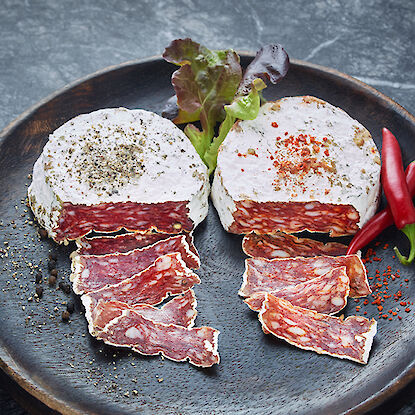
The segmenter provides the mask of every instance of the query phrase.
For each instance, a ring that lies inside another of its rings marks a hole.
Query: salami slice
[[[194,286],[194,284],[200,284],[200,278],[185,266],[178,253],[172,253],[160,257],[149,267],[140,273],[134,276],[124,280],[117,284],[113,285],[108,285],[98,290],[87,293],[82,296],[82,300],[86,308],[86,313],[91,312],[95,307],[100,299],[104,301],[117,301],[132,305],[143,303],[153,305],[158,304],[170,295],[183,293]]]
[[[175,235],[151,232],[153,233],[142,233],[136,232],[134,233],[129,233],[113,236],[107,236],[85,237],[77,239],[76,242],[78,248],[77,253],[81,255],[104,255],[114,253],[125,253],[138,248],[144,248],[162,240],[168,239]],[[189,246],[189,248],[195,255],[199,256],[193,242],[193,236],[190,234],[185,234],[186,240]]]
[[[118,301],[107,301],[100,300],[92,310],[89,303],[89,297],[83,298],[86,311],[86,317],[88,321],[90,334],[94,336],[106,326],[111,321],[115,318],[121,316],[122,312],[127,309],[135,310],[146,318],[151,320],[167,324],[174,324],[185,327],[193,327],[197,314],[196,308],[197,302],[193,291],[191,288],[182,295],[175,297],[159,308],[146,304],[137,304],[132,306]]]
[[[75,255],[72,259],[72,272],[71,277],[74,292],[78,294],[99,289],[108,284],[115,284],[140,272],[150,266],[156,259],[162,255],[174,252],[180,253],[182,258],[189,267],[194,268],[198,268],[200,264],[199,258],[191,251],[184,235],[180,235],[159,241],[154,244],[144,248],[138,248],[132,251],[125,253],[119,253],[104,255]]]
[[[258,235],[254,233],[250,233],[243,238],[242,247],[245,254],[251,257],[261,257],[269,259],[295,257],[300,256],[305,257],[309,257],[321,255],[337,256],[346,254],[347,250],[347,246],[343,244],[335,242],[330,242],[325,244],[322,242],[307,238],[299,238],[295,236],[281,232],[275,234],[265,235]]]
[[[79,238],[91,232],[114,232],[120,230],[147,232],[152,230],[173,234],[190,231],[206,217],[208,208],[209,178],[206,167],[184,133],[171,122],[153,113],[139,109],[109,108],[78,116],[67,122],[52,133],[33,169],[33,180],[28,190],[29,203],[36,218],[54,240],[60,243]]]
[[[98,334],[97,338],[102,340],[106,343],[115,346],[128,347],[141,354],[146,355],[156,355],[160,354],[167,358],[178,362],[188,360],[191,364],[201,367],[208,367],[219,363],[220,358],[217,350],[218,346],[218,339],[219,331],[210,327],[188,328],[172,324],[168,325],[148,319],[139,313],[129,309],[123,311],[122,315],[114,319]]]
[[[279,298],[267,293],[259,315],[259,319],[265,329],[275,336],[293,345],[303,349],[344,359],[349,359],[363,364],[367,363],[374,336],[377,330],[377,324],[374,319],[370,320],[361,316],[350,316],[344,320],[340,318],[323,314],[304,308],[292,305],[289,301]]]
[[[346,306],[350,287],[349,284],[349,279],[346,273],[346,267],[335,268],[324,275],[302,283],[277,290],[270,293],[274,296],[285,299],[295,305],[322,313],[327,314],[333,314],[338,312]],[[257,292],[244,301],[254,311],[260,311],[263,302],[265,298],[265,292]]]
[[[243,277],[243,282],[239,292],[240,296],[247,297],[257,292],[263,291],[270,292],[289,286],[298,284],[323,275],[334,268],[345,266],[347,274],[350,280],[350,297],[360,297],[365,296],[371,293],[367,278],[366,270],[360,258],[356,255],[334,257],[330,256],[326,256],[286,258],[278,258],[270,260],[262,258],[248,258],[245,262],[246,268]]]

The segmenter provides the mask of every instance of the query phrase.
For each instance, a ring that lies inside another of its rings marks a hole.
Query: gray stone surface
[[[359,78],[392,98],[411,112],[415,114],[415,4],[413,0],[384,1],[378,0],[304,0],[278,1],[220,0],[176,0],[154,1],[112,0],[92,1],[70,0],[28,0],[22,1],[0,0],[0,130],[30,106],[66,84],[106,66],[161,53],[166,45],[174,38],[189,36],[211,48],[231,47],[244,50],[256,50],[260,45],[277,41],[283,44],[291,57],[302,59],[337,69]],[[415,389],[413,383],[391,401],[372,413],[406,415],[415,413]],[[0,387],[0,415],[25,414]]]

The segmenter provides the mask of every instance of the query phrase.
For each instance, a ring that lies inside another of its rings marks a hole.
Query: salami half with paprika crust
[[[172,253],[160,257],[150,266],[140,273],[113,285],[107,285],[100,289],[83,294],[81,298],[86,310],[86,315],[94,309],[101,298],[104,301],[118,301],[132,306],[136,304],[143,303],[153,305],[159,304],[170,295],[181,294],[200,282],[199,277],[185,266],[178,253]]]
[[[258,317],[266,331],[281,339],[295,346],[306,350],[310,350],[320,354],[327,354],[331,356],[355,361],[363,364],[367,363],[374,336],[377,330],[377,324],[374,319],[370,320],[361,316],[350,316],[344,320],[340,318],[323,314],[304,308],[292,305],[289,301],[279,298],[267,293]]]
[[[198,268],[200,264],[199,258],[191,251],[184,235],[180,235],[159,241],[154,244],[144,248],[138,248],[132,251],[125,253],[119,253],[104,255],[75,255],[72,259],[72,269],[71,280],[73,283],[73,289],[75,293],[80,294],[98,289],[108,284],[115,284],[123,280],[141,272],[148,267],[161,256],[169,253],[178,252],[186,265],[193,268]]]
[[[371,218],[377,209],[380,187],[380,160],[379,153],[368,130],[342,110],[314,97],[302,96],[284,98],[275,102],[268,102],[261,107],[258,116],[253,120],[237,121],[219,148],[217,164],[212,189],[212,198],[223,226],[228,232],[243,234],[254,232],[258,234],[272,234],[278,231],[289,233],[305,231],[328,233],[337,236],[353,234]]]
[[[90,334],[94,336],[100,331],[103,330],[106,325],[115,318],[121,316],[122,312],[127,309],[132,309],[139,313],[148,319],[167,324],[174,324],[185,327],[193,327],[197,314],[196,308],[197,302],[192,288],[179,296],[174,297],[160,308],[155,307],[147,304],[137,304],[132,306],[118,301],[107,301],[100,300],[92,310],[86,300],[86,317],[88,321]]]
[[[338,312],[346,306],[350,288],[349,279],[346,273],[346,266],[333,269],[327,273],[321,276],[305,282],[270,292],[273,296],[285,299],[295,305],[322,313],[327,314],[333,314]],[[253,311],[260,311],[266,292],[257,292],[244,301]]]
[[[32,183],[28,189],[29,203],[36,218],[54,240],[61,243],[81,237],[92,231],[103,232],[113,232],[122,229],[144,232],[153,230],[173,234],[191,230],[206,217],[208,206],[209,182],[206,167],[185,134],[170,121],[150,112],[142,110],[128,110],[124,108],[109,108],[78,116],[64,124],[51,135],[34,167]]]
[[[218,339],[219,331],[210,327],[188,328],[172,324],[165,324],[148,319],[133,310],[128,309],[123,311],[121,316],[113,319],[103,330],[98,333],[97,338],[102,340],[106,343],[115,346],[128,347],[141,354],[146,355],[156,355],[160,354],[167,358],[178,362],[188,360],[191,364],[201,367],[209,367],[215,364],[218,364],[220,360],[218,352]]]
[[[346,273],[350,281],[350,297],[361,297],[370,294],[371,290],[368,283],[366,269],[361,260],[357,255],[349,255],[334,257],[328,256],[285,258],[278,258],[270,260],[262,258],[250,258],[246,259],[242,285],[238,294],[244,297],[248,297],[257,292],[270,292],[308,281],[325,274],[334,268],[342,267],[346,267]]]
[[[76,242],[78,248],[76,252],[81,255],[104,255],[114,253],[125,253],[138,248],[143,248],[165,239],[168,239],[175,235],[151,232],[146,233],[133,232],[135,233],[127,233],[114,236],[105,236],[85,237],[77,239]],[[194,245],[192,234],[185,234],[186,240],[189,246],[189,248],[197,257],[199,255]]]
[[[324,243],[319,241],[308,238],[299,238],[295,236],[281,232],[274,234],[260,235],[253,233],[244,236],[242,243],[242,248],[245,254],[251,257],[259,257],[271,259],[276,258],[285,258],[301,256],[304,257],[309,257],[321,255],[337,256],[346,254],[348,247],[343,244],[335,242]]]

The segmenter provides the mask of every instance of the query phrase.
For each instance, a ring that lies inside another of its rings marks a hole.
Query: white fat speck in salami
[[[148,319],[139,313],[132,310],[124,310],[120,316],[112,320],[103,330],[99,332],[97,338],[102,340],[106,343],[111,345],[123,347],[128,347],[141,354],[146,355],[155,355],[160,354],[167,358],[178,362],[188,360],[191,364],[201,367],[208,367],[219,363],[220,358],[217,350],[218,346],[218,339],[219,331],[210,327],[188,328],[172,324],[165,324]]]
[[[278,258],[285,258],[301,256],[304,257],[309,257],[321,255],[327,255],[332,256],[345,255],[348,247],[343,244],[335,242],[324,243],[319,241],[307,238],[299,238],[295,236],[281,232],[275,234],[259,235],[254,233],[250,233],[243,238],[242,247],[245,254],[251,257],[260,257],[269,259]]]
[[[333,236],[353,234],[367,222],[377,210],[380,188],[380,162],[379,153],[368,130],[342,110],[314,97],[302,96],[284,98],[276,102],[268,102],[261,107],[258,116],[253,120],[238,121],[227,135],[218,152],[218,159],[212,189],[212,198],[224,228],[232,233],[245,233],[270,234],[279,231],[290,233],[305,231],[329,233]]]
[[[293,305],[288,301],[266,293],[259,315],[259,320],[267,332],[300,348],[335,357],[352,360],[363,364],[367,363],[374,336],[377,330],[377,324],[374,319],[370,320],[360,316],[350,316],[344,320],[337,317],[327,315]],[[289,318],[290,324],[285,321]]]
[[[248,297],[257,292],[270,292],[293,285],[299,284],[323,275],[334,268],[342,267],[346,267],[346,273],[350,281],[350,297],[360,297],[365,296],[371,293],[367,278],[366,269],[358,255],[348,255],[335,257],[327,256],[284,258],[278,258],[270,260],[262,258],[248,258],[245,262],[245,271],[243,275],[243,282],[238,294],[244,297]]]
[[[74,255],[72,258],[72,270],[71,279],[75,293],[80,294],[101,288],[108,284],[115,284],[140,272],[151,265],[159,257],[166,254],[176,252],[180,253],[186,265],[192,268],[198,268],[200,265],[200,260],[198,256],[191,251],[184,234],[164,239],[144,248],[138,248],[132,251],[125,253],[118,253],[103,255]],[[163,262],[158,261],[158,266],[170,267],[167,256]]]
[[[109,108],[78,116],[62,125],[51,135],[34,167],[32,183],[28,189],[29,203],[38,221],[57,242],[64,242],[82,237],[91,231],[113,232],[123,228],[130,231],[157,231],[176,234],[182,231],[190,231],[205,218],[208,208],[209,181],[206,167],[185,134],[170,121],[146,110],[130,110],[123,108]]]
[[[346,306],[350,287],[349,284],[349,279],[346,273],[346,267],[335,268],[324,275],[296,285],[290,286],[275,291],[269,292],[274,296],[288,300],[294,305],[298,306],[326,314],[335,314]],[[266,292],[257,292],[244,301],[253,311],[260,311]]]
[[[158,304],[170,295],[181,294],[200,282],[199,277],[188,268],[181,259],[179,253],[172,253],[160,257],[150,266],[142,272],[115,285],[108,285],[98,290],[86,293],[82,297],[87,313],[92,311],[95,307],[100,299],[106,302],[111,301],[119,301],[131,305],[142,303],[153,305]],[[161,270],[159,265],[167,262],[171,265],[167,269],[164,265]]]

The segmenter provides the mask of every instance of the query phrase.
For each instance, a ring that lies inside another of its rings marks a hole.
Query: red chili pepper
[[[370,219],[354,236],[347,250],[347,255],[353,254],[364,247],[379,235],[384,230],[394,223],[391,211],[389,206],[388,206]],[[405,172],[406,177],[406,181],[411,197],[415,197],[415,161],[409,164]]]
[[[397,247],[394,248],[396,254],[402,264],[406,265],[411,264],[415,257],[415,208],[406,183],[402,161],[401,151],[398,142],[392,133],[383,127],[382,159],[381,178],[384,191],[389,204],[394,221],[397,228],[403,231],[408,238],[411,244],[409,257],[404,257],[399,251]]]

